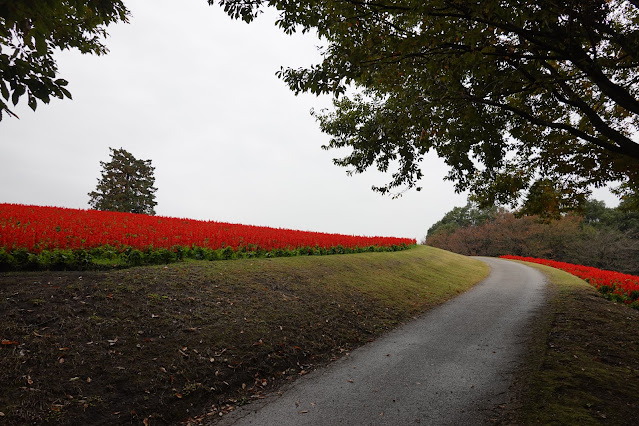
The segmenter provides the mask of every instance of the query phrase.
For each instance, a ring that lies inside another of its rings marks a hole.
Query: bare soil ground
[[[223,414],[333,359],[469,288],[488,272],[462,257],[423,247],[402,252],[302,258],[196,262],[105,272],[0,273],[0,423],[10,425],[39,424],[90,425],[197,423]],[[498,409],[501,424],[596,424],[631,425],[639,423],[639,312],[603,299],[590,286],[562,272],[546,268],[552,282],[550,303],[537,325],[527,365],[518,377],[513,404]]]
[[[389,329],[469,288],[488,274],[482,262],[430,248],[420,247],[403,252],[209,262],[201,261],[105,272],[0,273],[0,424],[116,425],[121,424],[176,424],[188,420],[192,423],[224,413],[313,369],[370,340]]]

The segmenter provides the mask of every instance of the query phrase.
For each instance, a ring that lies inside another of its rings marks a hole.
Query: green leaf
[[[68,90],[63,87],[60,87],[59,89],[67,98],[72,99],[72,95],[71,94]]]
[[[12,95],[12,101],[14,106],[18,104],[19,99],[25,92],[25,86],[21,85],[17,86]]]
[[[4,81],[5,80],[0,80],[0,92],[2,95],[4,99],[8,100],[10,95],[9,91]]]
[[[29,95],[28,100],[28,104],[30,108],[34,111],[36,111],[37,107],[37,101],[35,97],[31,95]]]
[[[36,45],[36,49],[37,53],[41,56],[43,56],[47,53],[48,49],[48,45],[46,39],[43,35],[39,34],[35,37]]]

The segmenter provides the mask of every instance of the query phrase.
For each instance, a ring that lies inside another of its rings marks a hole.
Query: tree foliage
[[[632,138],[639,128],[639,4],[636,0],[520,1],[409,0],[381,1],[344,0],[295,2],[288,0],[219,0],[220,5],[232,17],[250,22],[268,5],[280,11],[278,24],[285,32],[316,31],[325,44],[321,63],[299,69],[282,69],[279,74],[294,92],[330,93],[336,95],[334,111],[316,113],[321,129],[332,137],[325,149],[348,147],[351,153],[334,161],[358,174],[371,167],[392,172],[391,182],[375,189],[383,193],[417,186],[422,174],[420,163],[426,153],[433,150],[452,168],[448,178],[456,182],[457,190],[470,190],[482,205],[515,205],[523,199],[531,212],[553,208],[558,214],[583,204],[591,188],[620,182],[620,194],[628,196],[639,191],[639,144]]]
[[[585,204],[582,213],[584,226],[591,227],[597,229],[610,229],[621,232],[638,241],[639,241],[639,212],[626,206],[630,202],[625,201],[615,208],[606,207],[602,201],[594,200],[588,200]]]
[[[106,28],[110,23],[127,22],[128,12],[122,0],[0,0],[0,95],[0,121],[4,112],[11,116],[16,116],[9,108],[9,102],[16,106],[22,96],[26,96],[29,107],[35,111],[39,102],[48,103],[51,97],[64,98],[71,98],[70,92],[66,89],[67,81],[58,77],[58,68],[53,56],[54,49],[77,49],[83,53],[105,54],[107,50],[102,41],[106,34]]]
[[[125,212],[154,215],[156,206],[155,193],[157,189],[153,186],[155,181],[154,169],[151,165],[151,160],[139,160],[124,149],[111,149],[111,162],[100,162],[102,169],[101,176],[95,191],[89,193],[90,199],[89,203],[92,208],[99,210]]]
[[[443,219],[430,228],[425,240],[425,244],[466,255],[498,256],[507,254],[545,258],[634,274],[639,274],[639,213],[624,210],[623,206],[608,209],[602,201],[587,200],[579,214],[571,213],[552,220],[533,215],[515,214],[504,209],[494,210],[486,216],[487,211],[471,205],[461,208],[456,208],[447,213]],[[461,217],[483,217],[481,221],[451,221],[450,218]]]
[[[481,208],[469,202],[465,207],[455,207],[450,211],[445,214],[443,218],[431,226],[426,234],[430,236],[440,232],[451,233],[458,229],[473,226],[477,226],[481,225],[487,221],[494,219],[499,210],[495,207],[485,208]]]

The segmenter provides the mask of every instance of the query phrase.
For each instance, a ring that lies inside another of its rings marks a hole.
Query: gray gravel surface
[[[474,425],[489,424],[497,406],[508,402],[513,375],[526,349],[527,331],[546,299],[545,276],[536,270],[518,263],[492,258],[479,258],[491,267],[490,276],[467,292],[343,358],[296,381],[282,392],[270,396],[260,403],[251,403],[226,416],[217,425],[402,425],[421,424],[430,425]]]

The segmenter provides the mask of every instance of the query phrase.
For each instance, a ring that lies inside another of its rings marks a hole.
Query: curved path
[[[260,404],[252,403],[228,415],[219,423],[226,425],[408,425],[412,424],[443,425],[474,425],[487,424],[495,407],[508,401],[508,388],[525,349],[526,330],[545,301],[545,277],[539,271],[521,264],[493,258],[480,258],[492,268],[489,277],[462,295],[422,316],[326,367],[301,378],[280,395],[274,395]]]

